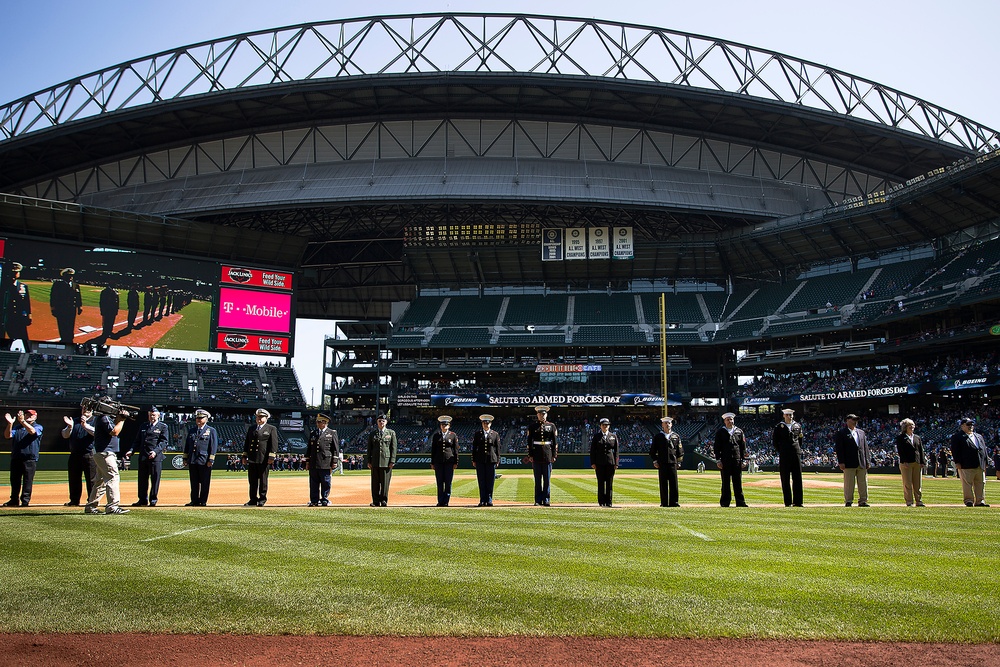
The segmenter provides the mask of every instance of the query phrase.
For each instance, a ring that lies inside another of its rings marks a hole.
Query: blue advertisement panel
[[[397,404],[401,406],[418,407],[478,407],[529,406],[541,404],[556,406],[621,406],[663,407],[664,402],[663,397],[646,393],[629,393],[625,394],[557,394],[509,395],[475,394],[428,394],[425,400],[421,400],[420,395],[409,394],[399,395]],[[679,394],[669,394],[669,406],[681,406],[682,402]]]
[[[1000,385],[1000,374],[984,374],[977,376],[967,376],[962,378],[906,385],[877,387],[831,392],[823,392],[800,394],[774,394],[766,396],[748,397],[740,400],[740,406],[747,407],[766,405],[780,405],[788,403],[884,398],[925,393],[938,393],[986,388]]]

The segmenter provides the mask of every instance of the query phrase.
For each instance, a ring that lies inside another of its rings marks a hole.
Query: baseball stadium
[[[3,551],[2,664],[384,664],[845,664],[999,665],[1000,609],[995,603],[1000,390],[1000,134],[978,122],[869,78],[755,46],[648,25],[545,15],[442,13],[367,17],[287,26],[186,45],[91,72],[0,106],[0,248],[4,336],[0,367],[6,438],[0,446]],[[96,483],[73,465],[82,405],[113,426],[119,498],[86,496]],[[307,399],[294,364],[296,319],[327,320],[321,396]],[[664,430],[679,437],[674,501],[666,502],[657,444]],[[791,501],[778,436],[783,420],[794,428],[800,485]],[[339,445],[318,497],[316,451],[327,423]],[[480,425],[497,433],[492,473],[475,466]],[[455,460],[442,496],[440,433],[452,434]],[[725,441],[737,441],[735,507],[730,507]],[[371,454],[386,426],[394,435],[390,464]],[[274,439],[270,455],[252,463],[262,421]],[[540,474],[539,432],[553,434],[548,469]],[[841,433],[866,453],[845,469]],[[198,465],[198,438],[212,431],[212,457]],[[901,433],[923,446],[914,462],[899,447]],[[147,462],[148,414],[162,442]],[[610,465],[597,460],[607,430],[615,445]],[[32,457],[17,448],[28,432],[35,441]],[[614,481],[600,501],[602,466]],[[967,464],[967,440],[983,462]],[[380,502],[375,479],[388,469]]]

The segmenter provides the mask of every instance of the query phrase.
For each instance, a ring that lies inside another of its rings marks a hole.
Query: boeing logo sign
[[[477,405],[479,401],[478,397],[465,397],[451,396],[445,398],[445,405]]]

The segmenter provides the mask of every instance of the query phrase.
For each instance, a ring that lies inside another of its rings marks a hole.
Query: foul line
[[[679,524],[673,524],[677,527],[693,536],[709,542],[714,541],[713,538],[701,533],[695,531],[683,526]]]
[[[150,542],[196,531],[230,524],[212,524],[204,526],[182,530],[172,533],[155,537],[139,540],[139,542]]]

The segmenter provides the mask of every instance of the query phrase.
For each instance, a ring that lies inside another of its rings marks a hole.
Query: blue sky
[[[7,102],[95,70],[176,47],[239,33],[300,23],[368,15],[455,11],[547,14],[598,18],[658,26],[741,42],[823,64],[894,87],[994,128],[1000,128],[996,68],[1000,60],[1000,42],[994,34],[1000,22],[1000,3],[984,0],[862,2],[858,0],[818,3],[802,0],[715,1],[623,0],[471,1],[375,0],[365,3],[336,1],[182,0],[149,3],[142,0],[0,0],[0,103]],[[308,400],[314,387],[317,398],[322,390],[321,351],[323,333],[332,333],[327,323],[300,322],[294,362]]]

